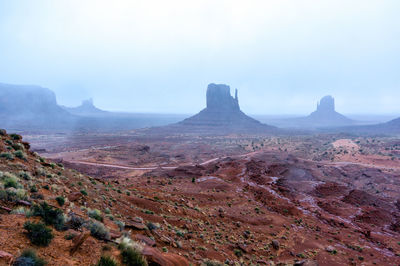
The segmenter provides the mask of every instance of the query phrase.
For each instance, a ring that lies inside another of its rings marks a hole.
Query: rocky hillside
[[[0,265],[43,265],[44,261],[49,265],[189,265],[187,259],[172,252],[165,242],[169,238],[163,231],[164,226],[152,217],[153,212],[141,204],[135,204],[134,200],[147,201],[132,187],[121,187],[118,183],[101,181],[65,168],[62,164],[51,162],[30,151],[30,145],[22,140],[22,136],[14,134],[8,135],[4,129],[0,131]]]

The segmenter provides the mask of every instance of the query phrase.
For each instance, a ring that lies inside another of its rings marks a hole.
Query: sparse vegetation
[[[97,266],[117,266],[118,264],[112,257],[103,255],[100,259],[96,265]]]
[[[89,229],[92,236],[98,239],[102,239],[101,240],[110,238],[110,234],[108,228],[104,226],[105,225],[100,222],[96,221],[92,221],[89,225]]]
[[[88,209],[88,215],[89,217],[101,222],[103,222],[103,219],[101,211],[97,209]]]
[[[65,198],[61,196],[58,196],[56,199],[56,200],[59,205],[59,206],[63,206],[65,203]]]
[[[78,230],[84,225],[85,221],[84,219],[78,216],[73,213],[70,213],[67,223],[66,223],[70,229]]]
[[[19,150],[18,150],[14,152],[14,156],[20,159],[26,160],[24,159],[26,159],[26,155],[23,151]]]
[[[24,224],[24,228],[27,232],[27,237],[31,240],[32,244],[40,246],[48,246],[53,238],[52,230],[42,223],[32,223],[28,221]]]
[[[30,249],[26,250],[24,250],[20,256],[14,261],[13,266],[42,266],[46,265],[46,263],[43,259],[39,258],[34,250]]]
[[[64,225],[65,225],[65,218],[63,213],[60,209],[52,207],[45,202],[44,202],[39,205],[34,205],[32,208],[32,212],[33,216],[37,216],[41,217],[46,224],[47,225],[53,225],[57,230],[61,230],[66,229]]]
[[[0,157],[3,158],[10,160],[13,160],[14,158],[14,156],[9,152],[2,152],[1,154],[0,152]]]
[[[143,256],[139,250],[132,247],[129,247],[125,248],[121,251],[122,261],[125,265],[130,266],[147,266],[148,264],[146,260]]]

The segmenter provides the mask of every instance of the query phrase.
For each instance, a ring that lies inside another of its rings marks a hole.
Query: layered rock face
[[[213,83],[208,85],[206,98],[207,96],[207,109],[214,110],[236,111],[239,111],[240,109],[238,101],[238,93],[236,89],[235,93],[235,98],[232,97],[230,93],[230,87],[226,85],[222,84],[213,84]]]
[[[324,96],[317,105],[317,112],[324,113],[330,113],[335,112],[335,102],[333,97],[331,96]]]
[[[240,110],[237,89],[235,94],[235,98],[230,95],[230,86],[223,84],[215,84],[213,83],[208,85],[206,97],[207,97],[207,107],[197,114],[179,123],[181,125],[187,126],[195,128],[196,127],[224,129],[241,130],[248,130],[250,131],[256,129],[272,129],[273,127],[262,124],[258,121],[246,115]]]

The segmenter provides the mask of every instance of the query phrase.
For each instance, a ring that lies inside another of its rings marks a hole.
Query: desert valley
[[[0,0],[0,266],[367,266],[400,266],[400,48],[400,0],[282,0],[278,1],[202,0]]]
[[[2,188],[0,230],[3,237],[0,241],[1,252],[11,255],[2,259],[12,259],[30,245],[26,240],[24,221],[38,221],[31,209],[46,204],[63,213],[63,228],[53,228],[54,239],[48,247],[39,248],[37,253],[52,265],[95,265],[101,256],[108,256],[124,262],[123,251],[118,249],[124,241],[132,242],[149,265],[239,265],[392,265],[400,263],[400,141],[391,128],[386,134],[354,133],[355,127],[327,130],[281,129],[263,124],[247,116],[240,110],[238,96],[231,97],[229,86],[210,84],[207,91],[207,107],[197,115],[174,124],[131,130],[110,131],[87,128],[82,130],[47,133],[34,125],[18,132],[24,136],[2,134],[1,159]],[[15,180],[16,185],[8,185],[10,179]],[[100,222],[101,230],[96,228]]]

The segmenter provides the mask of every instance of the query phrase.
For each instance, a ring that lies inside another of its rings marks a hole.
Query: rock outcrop
[[[214,83],[208,85],[206,97],[207,97],[207,107],[197,114],[180,122],[179,125],[183,126],[187,129],[200,130],[223,130],[246,131],[250,132],[256,130],[270,130],[275,127],[265,125],[243,113],[240,109],[238,97],[238,91],[235,92],[235,97],[232,97],[230,91],[230,86],[223,84],[212,84]]]
[[[80,106],[76,107],[63,107],[64,109],[70,113],[75,115],[86,116],[96,116],[109,114],[109,112],[105,111],[102,110],[96,107],[93,102],[93,99],[90,98],[90,99],[82,101],[82,103]]]

